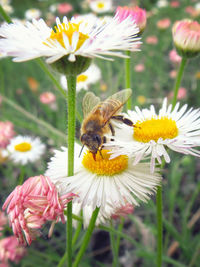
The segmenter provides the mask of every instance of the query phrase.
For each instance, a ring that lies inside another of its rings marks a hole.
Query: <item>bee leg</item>
[[[96,153],[92,153],[94,161],[96,161]]]
[[[103,160],[103,156],[101,152],[102,148],[102,146],[99,150],[99,152]]]
[[[134,125],[132,121],[126,118],[125,119],[123,115],[115,115],[117,116],[112,116],[111,119],[117,120],[122,122],[129,126],[133,126],[134,128]]]
[[[109,123],[109,127],[111,131],[113,137],[115,135],[115,131],[111,123]],[[113,118],[113,117],[112,116],[112,118]]]

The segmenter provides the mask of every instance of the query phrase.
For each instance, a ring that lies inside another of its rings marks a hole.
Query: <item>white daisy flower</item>
[[[107,12],[112,11],[112,1],[110,0],[91,0],[89,5],[92,11],[96,12],[97,13],[103,13]]]
[[[36,21],[34,19],[32,23],[28,22],[24,26],[21,22],[9,24],[5,23],[0,27],[0,52],[8,55],[14,57],[14,61],[19,62],[29,60],[43,56],[48,58],[46,63],[52,63],[65,56],[72,62],[76,61],[76,57],[79,56],[90,58],[97,57],[107,59],[105,56],[111,56],[126,57],[120,50],[132,50],[130,51],[136,50],[135,45],[141,43],[136,35],[139,31],[135,23],[129,18],[120,22],[116,16],[109,22],[105,23],[98,19],[89,21],[85,20],[81,21],[77,18],[72,18],[69,22],[66,17],[63,18],[63,22],[61,23],[59,18],[56,19],[57,26],[53,29],[47,26],[47,25],[43,19]]]
[[[34,162],[38,160],[41,157],[45,150],[45,145],[41,142],[39,138],[34,138],[27,136],[20,136],[20,135],[10,140],[10,144],[9,144],[4,152],[4,155],[6,155],[15,163],[23,165],[27,164],[29,162]]]
[[[93,154],[86,150],[82,157],[79,157],[81,147],[77,145],[75,147],[75,166],[74,175],[70,177],[67,177],[67,159],[68,157],[67,148],[62,147],[62,151],[56,151],[54,156],[48,164],[48,168],[45,174],[47,176],[56,184],[61,195],[70,192],[77,194],[79,197],[73,200],[75,203],[79,203],[83,209],[86,205],[93,211],[96,207],[100,207],[100,212],[103,213],[107,210],[105,206],[111,205],[114,209],[123,205],[128,201],[130,204],[138,205],[140,200],[146,202],[154,191],[155,192],[157,187],[160,183],[161,177],[157,170],[153,175],[150,172],[148,163],[140,163],[134,167],[131,160],[127,156],[123,155],[111,160],[109,158],[110,156],[106,150],[102,150],[100,155],[99,151],[96,155],[96,161],[93,157]]]
[[[37,19],[39,19],[41,15],[41,11],[38,9],[33,8],[26,10],[25,14],[25,18],[28,20]]]
[[[88,69],[84,72],[78,75],[77,77],[76,90],[79,91],[82,89],[83,89],[87,90],[90,84],[93,84],[99,81],[101,77],[101,72],[98,66],[94,64],[91,64]],[[63,88],[67,90],[67,80],[65,75],[62,75],[60,79],[60,82]]]
[[[191,108],[187,111],[187,105],[185,105],[181,108],[179,108],[180,104],[178,102],[172,111],[172,105],[167,106],[167,99],[164,99],[162,106],[157,115],[153,105],[148,109],[144,109],[140,110],[137,106],[134,111],[128,111],[128,115],[124,116],[133,121],[135,127],[127,126],[123,124],[118,125],[118,129],[116,129],[116,136],[113,137],[114,141],[105,144],[105,147],[112,149],[112,153],[111,158],[113,158],[124,154],[135,158],[134,164],[136,164],[143,158],[147,156],[151,156],[151,171],[154,171],[155,162],[156,158],[161,165],[161,156],[168,163],[170,162],[170,158],[166,148],[173,150],[180,153],[193,155],[194,156],[200,156],[200,151],[193,148],[196,146],[200,146],[200,110]]]

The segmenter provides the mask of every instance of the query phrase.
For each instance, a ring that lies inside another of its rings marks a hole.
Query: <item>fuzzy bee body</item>
[[[95,155],[101,148],[106,139],[104,135],[110,132],[114,136],[114,130],[110,121],[112,119],[116,119],[126,123],[122,115],[117,116],[122,111],[123,106],[131,95],[131,89],[125,89],[113,95],[104,101],[100,103],[100,99],[90,92],[86,94],[83,100],[83,107],[84,119],[81,128],[81,142],[88,147],[89,150]],[[129,125],[132,124],[129,120]]]

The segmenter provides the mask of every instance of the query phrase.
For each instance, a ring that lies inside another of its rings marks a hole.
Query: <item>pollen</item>
[[[167,139],[171,139],[175,138],[178,134],[178,129],[175,121],[170,118],[166,117],[163,117],[159,118],[152,118],[144,121],[140,121],[135,124],[133,137],[135,141],[146,143],[152,140],[156,141],[157,142],[159,138],[162,138],[163,140]]]
[[[31,150],[32,147],[30,143],[24,142],[21,143],[14,146],[16,147],[14,147],[16,151],[22,152],[26,152]]]
[[[79,74],[81,75],[78,75],[77,79],[77,83],[81,82],[85,82],[88,78],[88,76],[83,74]]]
[[[77,51],[82,45],[89,37],[89,36],[80,32],[79,31],[80,22],[79,24],[69,22],[66,24],[67,23],[63,23],[59,25],[54,27],[54,31],[53,29],[50,36],[47,40],[51,43],[51,40],[56,40],[63,46],[61,47],[68,49],[65,46],[63,38],[63,34],[65,34],[68,38],[70,46],[72,43],[72,37],[74,33],[75,32],[79,32],[79,38],[75,51]],[[44,42],[44,44],[48,45],[48,44]]]
[[[98,151],[96,155],[96,161],[93,157],[92,153],[88,151],[84,156],[82,162],[83,166],[88,170],[98,175],[103,175],[112,176],[116,174],[118,174],[124,171],[128,166],[128,157],[124,155],[121,155],[113,159],[108,159],[110,158],[110,154],[108,154],[109,150],[101,150],[101,152]]]

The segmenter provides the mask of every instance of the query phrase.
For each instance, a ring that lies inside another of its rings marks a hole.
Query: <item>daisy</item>
[[[118,20],[116,16],[109,22],[105,23],[99,19],[95,20],[85,20],[79,21],[79,19],[74,17],[69,21],[65,16],[62,23],[58,17],[56,19],[57,26],[53,29],[47,26],[47,25],[43,19],[38,20],[33,20],[32,23],[28,22],[24,26],[21,22],[9,24],[5,23],[0,27],[0,52],[8,55],[14,57],[14,61],[18,62],[25,61],[40,57],[47,57],[47,63],[52,63],[66,56],[67,59],[72,62],[76,61],[77,57],[91,58],[96,57],[108,59],[106,56],[113,56],[126,57],[120,50],[136,50],[135,45],[140,43],[139,38],[136,36],[139,30],[133,21],[129,18],[120,22]]]
[[[178,102],[172,111],[172,105],[167,106],[167,99],[164,99],[162,106],[157,115],[153,105],[148,109],[144,109],[140,110],[137,106],[134,111],[128,111],[127,119],[128,118],[133,121],[135,127],[130,127],[123,124],[118,125],[118,129],[116,129],[116,135],[113,142],[104,145],[105,147],[110,148],[112,147],[112,154],[111,158],[114,158],[120,155],[127,155],[133,157],[135,157],[134,164],[137,164],[143,157],[150,156],[151,158],[151,172],[155,171],[154,170],[156,158],[160,165],[162,161],[161,156],[168,163],[170,162],[170,158],[166,148],[173,150],[180,153],[193,155],[194,156],[200,156],[200,152],[193,147],[200,145],[200,110],[191,108],[187,110],[187,104],[180,108],[179,109],[180,104]]]
[[[100,80],[101,76],[101,72],[97,65],[93,64],[91,64],[88,69],[84,72],[78,75],[77,77],[76,90],[79,91],[82,89],[83,89],[87,90],[90,84],[93,84]],[[67,90],[67,80],[65,75],[62,75],[60,81],[63,88]]]
[[[7,154],[11,160],[15,163],[23,165],[27,164],[29,162],[34,162],[38,160],[41,157],[45,150],[45,145],[41,142],[39,138],[34,138],[27,136],[20,136],[20,135],[10,140],[10,144],[7,147],[5,152],[4,150],[4,155]]]
[[[107,12],[112,11],[112,1],[110,0],[91,0],[89,5],[92,11],[96,12],[97,13],[103,13]]]
[[[48,164],[48,168],[45,175],[47,175],[57,187],[61,195],[71,192],[80,196],[72,201],[76,203],[80,204],[79,208],[84,208],[88,205],[92,212],[96,207],[100,207],[100,213],[103,214],[107,209],[108,205],[112,206],[112,211],[110,215],[114,213],[114,209],[120,207],[128,202],[134,205],[139,205],[139,201],[147,201],[152,193],[155,192],[157,187],[160,183],[161,177],[157,169],[154,174],[149,173],[149,163],[141,163],[134,166],[131,159],[124,155],[119,156],[114,159],[110,159],[110,155],[106,150],[96,153],[96,161],[93,157],[93,154],[86,150],[82,153],[82,157],[79,157],[81,147],[77,144],[75,147],[75,168],[73,176],[68,177],[67,162],[68,154],[67,148],[62,147],[62,151],[56,151],[54,156]]]

